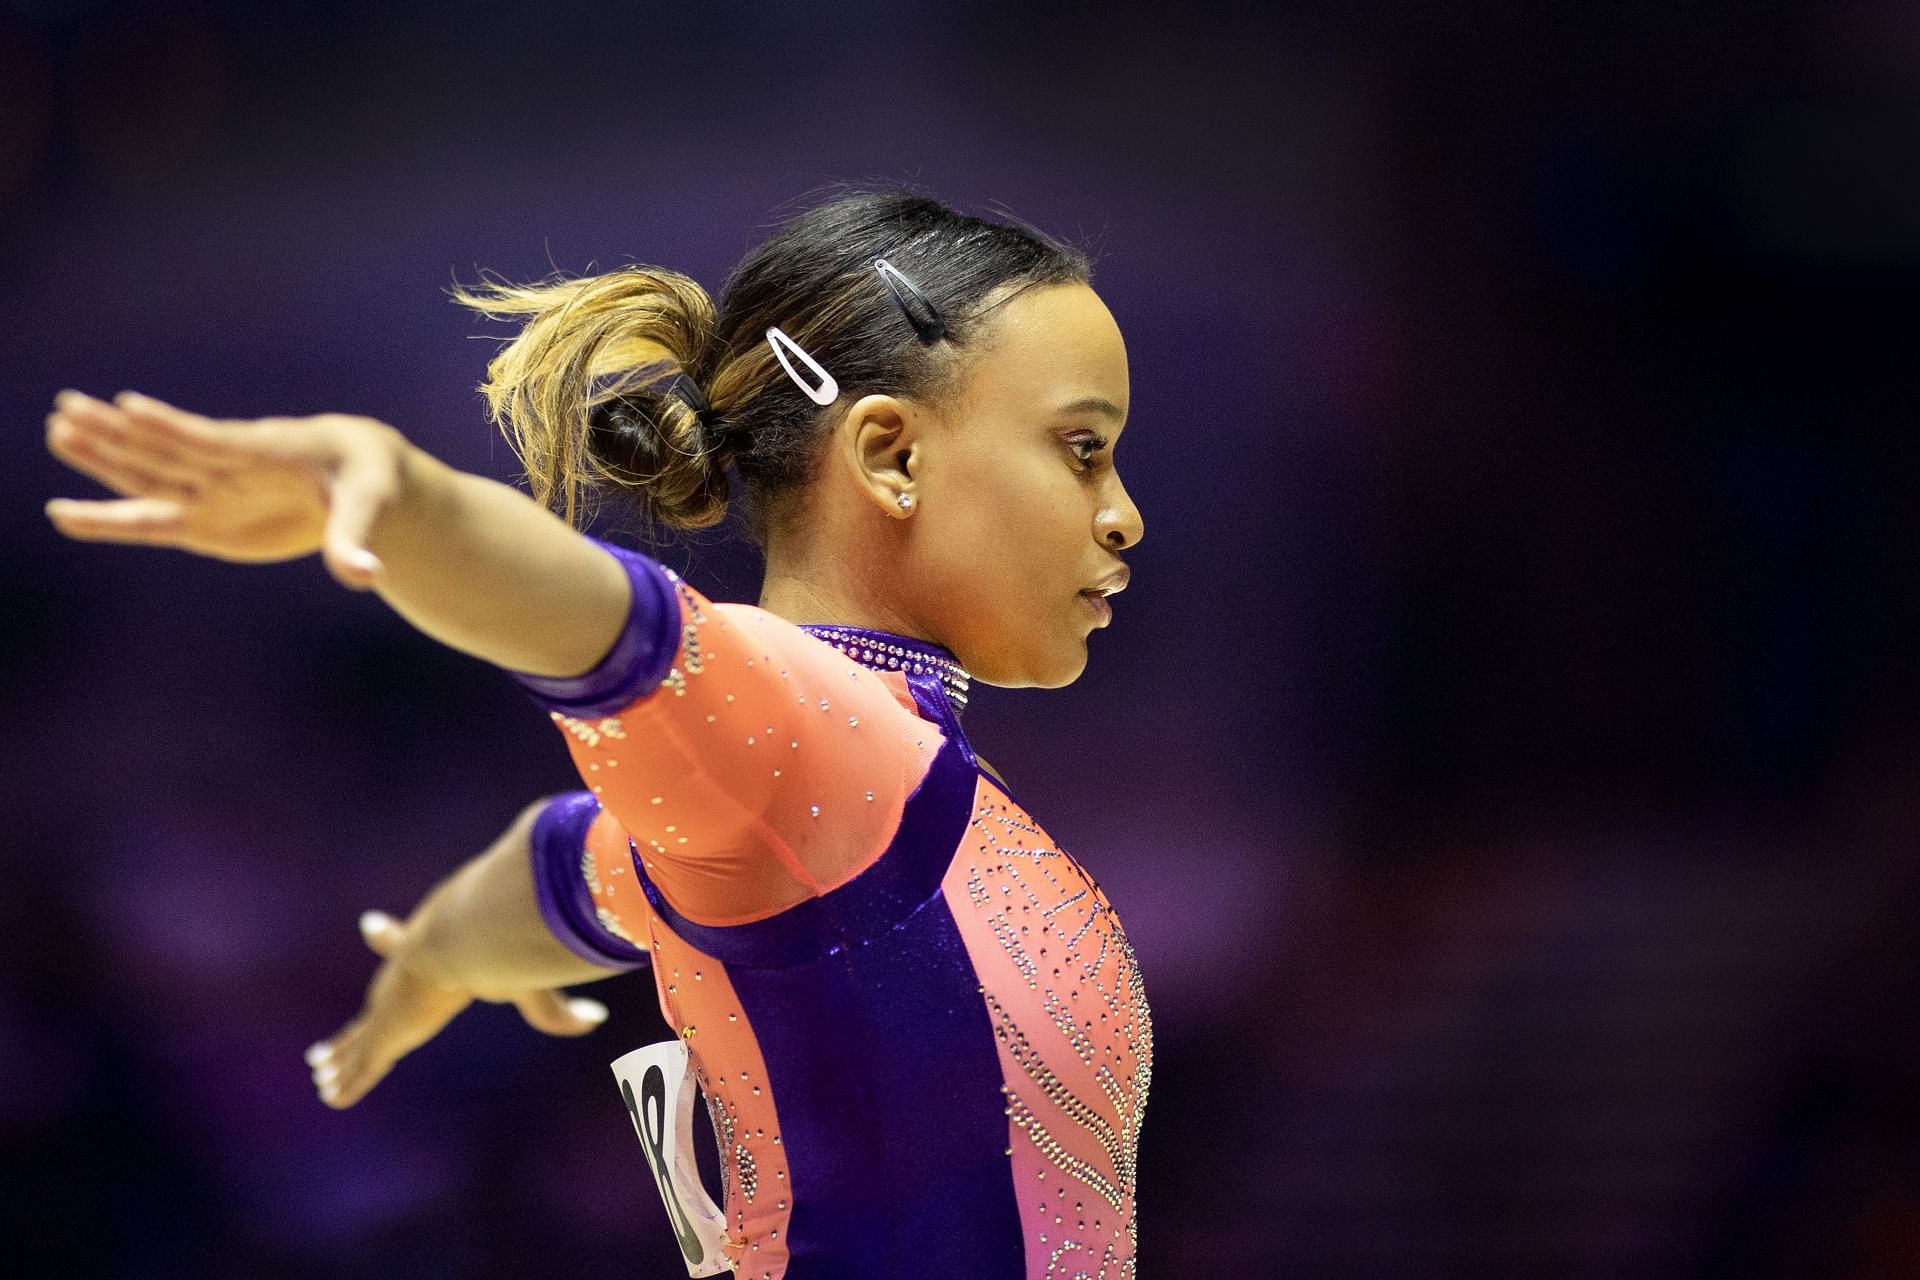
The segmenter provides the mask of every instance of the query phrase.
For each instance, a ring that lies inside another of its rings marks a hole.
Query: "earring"
[[[911,494],[901,493],[897,499],[897,503],[903,512],[910,512],[914,502],[914,498]]]

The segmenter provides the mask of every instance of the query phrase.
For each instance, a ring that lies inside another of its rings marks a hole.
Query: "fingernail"
[[[585,998],[570,998],[567,1006],[574,1016],[585,1021],[598,1022],[604,1021],[608,1015],[608,1009],[599,1002]]]
[[[331,1101],[336,1099],[339,1091],[337,1085],[330,1080],[320,1085],[320,1093],[326,1100]]]
[[[330,1086],[339,1073],[338,1067],[330,1061],[317,1067],[314,1074],[314,1078],[317,1083],[324,1087]]]
[[[376,932],[384,928],[391,923],[391,919],[386,913],[376,910],[369,910],[362,913],[358,920],[359,927],[364,936],[370,937]]]
[[[311,1067],[316,1067],[331,1057],[332,1048],[327,1042],[321,1041],[309,1046],[304,1055],[306,1063]]]

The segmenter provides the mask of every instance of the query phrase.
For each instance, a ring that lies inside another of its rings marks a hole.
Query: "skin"
[[[830,460],[806,500],[807,515],[771,538],[760,606],[795,623],[829,622],[877,628],[942,644],[979,680],[1000,687],[1060,687],[1080,677],[1088,660],[1087,637],[1102,621],[1078,594],[1123,570],[1119,553],[1139,543],[1144,525],[1111,460],[1130,403],[1127,358],[1118,325],[1092,288],[1076,283],[1021,290],[999,308],[978,341],[950,403],[930,405],[885,395],[864,396],[848,408],[826,442]],[[1116,412],[1063,407],[1092,398],[1111,404]],[[914,508],[904,513],[896,502],[901,493],[914,495]],[[1097,452],[1088,447],[1097,436],[1110,444]]]
[[[937,405],[882,394],[860,398],[840,412],[827,435],[828,464],[771,543],[760,607],[796,623],[839,623],[887,630],[946,646],[978,680],[1003,687],[1058,687],[1076,679],[1087,665],[1087,636],[1103,619],[1079,594],[1088,587],[1125,585],[1120,553],[1139,542],[1143,524],[1110,459],[1129,407],[1126,350],[1111,314],[1089,286],[1069,284],[1022,290],[1002,304],[966,350],[956,391]],[[126,391],[109,403],[68,389],[46,420],[49,451],[121,496],[110,500],[50,500],[45,511],[60,532],[78,540],[170,547],[238,563],[278,562],[319,552],[333,577],[354,590],[372,590],[428,636],[493,664],[538,675],[576,675],[594,667],[624,626],[631,595],[623,570],[557,517],[511,487],[445,467],[383,422],[345,414],[223,422]],[[403,1057],[475,1000],[514,1004],[531,1026],[553,1035],[584,1035],[607,1016],[598,1002],[568,998],[558,988],[619,973],[578,959],[547,931],[534,903],[528,835],[537,801],[489,848],[436,886],[405,922],[371,911],[360,921],[365,942],[381,959],[359,1015],[306,1052],[320,1098],[335,1109],[354,1105]],[[1111,410],[1067,405],[1100,400]]]

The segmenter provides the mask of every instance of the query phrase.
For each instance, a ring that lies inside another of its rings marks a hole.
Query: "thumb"
[[[531,992],[515,997],[513,1002],[529,1025],[546,1034],[560,1036],[577,1036],[586,1034],[602,1025],[608,1016],[608,1009],[598,1001],[580,997],[568,997],[563,991],[543,990]]]
[[[394,492],[390,458],[370,442],[350,435],[342,445],[340,462],[329,493],[329,509],[322,550],[327,568],[339,582],[353,590],[369,590],[384,567],[367,546],[373,525]]]
[[[359,918],[358,924],[364,939],[372,951],[384,957],[392,955],[398,948],[404,936],[404,925],[388,914],[376,909],[363,912]]]

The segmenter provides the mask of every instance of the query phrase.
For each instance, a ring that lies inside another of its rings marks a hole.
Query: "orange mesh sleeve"
[[[611,819],[590,833],[600,893],[628,893],[614,874],[619,832],[631,836],[650,876],[674,908],[699,923],[738,924],[768,916],[840,885],[871,863],[891,841],[905,804],[941,743],[941,730],[909,710],[880,676],[773,614],[746,604],[713,603],[666,568],[639,553],[609,546],[635,580],[635,603],[622,636],[599,667],[569,682],[515,677],[544,704],[564,735],[580,777]],[[634,898],[601,904],[629,922],[638,915],[638,887],[628,875]],[[671,599],[674,616],[663,620],[660,598]]]

